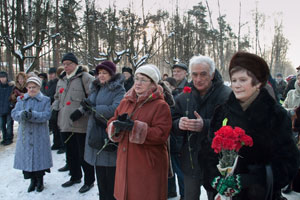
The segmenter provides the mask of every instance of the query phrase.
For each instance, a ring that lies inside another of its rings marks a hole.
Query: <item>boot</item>
[[[44,187],[43,180],[43,176],[39,177],[37,177],[37,186],[36,191],[39,192],[43,191]]]
[[[37,184],[36,179],[35,178],[31,178],[31,182],[28,188],[28,192],[30,192],[34,191]]]

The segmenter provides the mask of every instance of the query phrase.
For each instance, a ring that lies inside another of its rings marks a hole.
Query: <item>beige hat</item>
[[[39,77],[33,76],[29,78],[28,78],[26,82],[26,87],[28,83],[32,82],[36,84],[40,87],[41,87],[41,79]]]
[[[144,65],[140,67],[135,71],[135,75],[139,73],[144,74],[150,78],[156,83],[158,83],[160,79],[160,74],[158,74],[159,70],[155,65],[149,64],[145,64],[147,65]]]

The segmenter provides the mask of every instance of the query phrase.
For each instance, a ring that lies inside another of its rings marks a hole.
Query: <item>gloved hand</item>
[[[123,113],[123,114],[118,116],[117,119],[117,120],[122,121],[127,121],[125,120],[129,119],[129,117],[127,113]]]
[[[80,104],[83,108],[86,112],[87,111],[91,110],[94,106],[94,104],[87,98],[86,98],[82,100]]]
[[[78,120],[79,119],[83,116],[83,112],[82,114],[81,111],[77,109],[70,115],[70,118],[73,122]]]
[[[51,117],[49,121],[56,123],[58,118],[58,112],[60,111],[52,110],[51,115]]]
[[[96,124],[101,127],[106,129],[107,127],[107,120],[100,116],[99,114],[95,113],[94,112],[94,116],[93,114]]]
[[[29,111],[24,110],[21,114],[21,119],[23,120],[27,120],[31,119],[32,115],[32,112],[30,108]]]
[[[233,196],[237,194],[241,191],[242,187],[241,183],[241,179],[240,175],[233,175],[229,176],[227,178],[218,176],[214,178],[213,182],[211,184],[213,188],[217,190],[219,194],[232,197]]]
[[[127,119],[124,121],[117,120],[113,122],[113,124],[115,127],[116,128],[120,130],[124,130],[131,131],[134,125],[134,123],[131,119]]]

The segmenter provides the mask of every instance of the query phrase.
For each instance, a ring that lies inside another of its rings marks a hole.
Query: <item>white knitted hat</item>
[[[160,73],[158,68],[154,65],[150,64],[145,64],[147,65],[144,65],[140,67],[135,71],[135,75],[139,73],[144,74],[148,76],[150,78],[156,83],[158,83],[160,79]],[[159,75],[158,73],[159,71]]]
[[[26,85],[31,82],[35,83],[36,84],[40,87],[41,87],[41,79],[35,76],[31,76],[33,77],[28,78],[26,82]]]

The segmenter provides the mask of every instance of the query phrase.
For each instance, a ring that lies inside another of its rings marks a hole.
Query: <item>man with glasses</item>
[[[64,72],[61,73],[57,85],[56,92],[54,97],[55,101],[52,105],[54,111],[53,116],[55,116],[58,112],[58,125],[64,138],[64,142],[66,143],[66,148],[67,164],[70,170],[71,179],[63,184],[62,187],[68,187],[81,182],[82,174],[81,167],[83,168],[84,174],[84,184],[79,191],[81,193],[87,192],[94,184],[95,179],[94,172],[94,167],[90,165],[83,159],[84,155],[85,144],[88,116],[83,114],[85,112],[79,108],[82,100],[88,96],[89,90],[89,86],[94,79],[88,72],[84,71],[83,67],[78,65],[78,61],[73,53],[68,53],[63,56],[62,61],[64,68]]]

